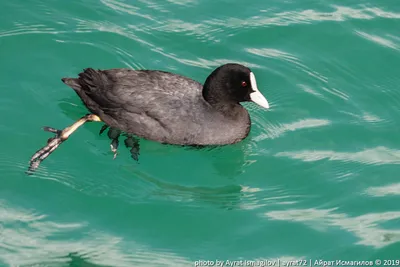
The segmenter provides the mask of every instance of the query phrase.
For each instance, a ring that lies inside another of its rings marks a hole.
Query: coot
[[[134,70],[125,68],[102,70],[86,69],[76,78],[62,78],[63,82],[75,91],[90,112],[72,125],[63,130],[59,130],[45,126],[43,130],[55,133],[55,137],[49,139],[46,146],[36,152],[31,158],[29,171],[32,171],[78,128],[86,122],[97,121],[106,124],[101,128],[100,133],[109,127],[108,136],[112,139],[111,148],[115,157],[120,133],[124,132],[127,137],[124,144],[131,149],[132,157],[137,160],[139,149],[138,137],[167,144],[195,146],[224,145],[236,143],[247,137],[250,130],[251,121],[247,111],[239,102],[251,101],[267,109],[269,108],[268,102],[258,89],[255,76],[249,68],[239,64],[229,63],[216,68],[205,80],[204,85],[189,78],[173,73],[157,70]]]

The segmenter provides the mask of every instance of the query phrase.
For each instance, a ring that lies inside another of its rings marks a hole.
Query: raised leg
[[[97,115],[91,114],[87,114],[70,126],[62,130],[58,130],[54,128],[50,127],[43,127],[43,130],[57,134],[56,136],[48,139],[47,145],[42,148],[35,153],[31,158],[29,163],[30,163],[28,170],[28,174],[30,174],[38,168],[41,162],[45,159],[62,143],[69,138],[70,135],[86,122],[96,121],[100,122],[101,120]]]
[[[132,148],[130,149],[131,157],[136,161],[138,161],[138,158],[140,154],[140,150],[139,139],[135,138],[130,135],[124,140],[125,146],[128,148]]]

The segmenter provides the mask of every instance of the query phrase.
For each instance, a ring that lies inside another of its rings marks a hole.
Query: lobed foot
[[[55,134],[55,137],[49,138],[47,141],[47,145],[37,151],[31,158],[29,162],[29,165],[27,173],[30,174],[34,172],[39,166],[41,162],[45,159],[62,143],[69,138],[70,135],[86,122],[97,121],[101,121],[97,115],[91,114],[87,114],[70,126],[62,130],[60,130],[47,126],[43,127],[44,131],[50,132]]]
[[[131,136],[128,136],[124,141],[125,145],[127,148],[131,148],[130,150],[131,156],[135,161],[139,161],[138,160],[140,154],[140,150],[139,139],[135,138]]]
[[[112,140],[110,145],[111,149],[111,150],[114,154],[113,159],[115,159],[117,155],[117,151],[119,143],[119,139],[121,132],[120,130],[114,128],[110,128],[108,132],[108,137]]]
[[[63,142],[68,139],[68,138],[69,137],[64,135],[62,130],[59,130],[49,127],[46,126],[42,129],[49,132],[56,133],[56,136],[48,139],[47,144],[47,145],[39,150],[34,154],[29,162],[28,174],[29,173],[31,173],[35,171],[39,166],[42,161],[46,158]]]

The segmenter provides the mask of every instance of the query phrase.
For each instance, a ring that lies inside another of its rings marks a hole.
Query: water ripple
[[[350,217],[343,213],[336,212],[336,208],[330,209],[317,209],[311,208],[309,209],[294,209],[282,211],[273,211],[265,213],[265,216],[273,220],[282,220],[302,223],[318,231],[325,231],[326,228],[331,227],[338,227],[351,233],[358,237],[360,240],[355,244],[359,244],[379,248],[395,243],[400,242],[400,230],[393,229],[389,230],[383,229],[378,226],[379,222],[381,224],[391,220],[398,220],[400,217],[400,212],[391,212],[373,213],[362,215],[355,217]]]
[[[285,52],[281,50],[269,48],[247,48],[246,51],[255,55],[261,56],[263,57],[276,59],[290,64],[290,68],[298,69],[306,74],[319,84],[319,87],[312,88],[312,86],[308,85],[308,81],[301,82],[295,81],[300,88],[305,92],[312,95],[327,101],[329,99],[325,96],[324,92],[328,93],[341,99],[345,101],[349,99],[349,95],[343,91],[329,85],[328,77],[312,69],[305,64],[301,62],[300,58],[292,54]],[[287,100],[283,101],[279,97],[275,99],[275,103],[280,102],[287,103]],[[285,73],[284,76],[287,77],[288,73]]]
[[[101,3],[117,12],[123,13],[127,13],[127,14],[136,16],[144,18],[154,22],[156,22],[156,20],[154,19],[149,15],[141,11],[139,7],[115,0],[100,0]]]
[[[391,35],[387,35],[387,38],[385,38],[375,35],[360,31],[355,31],[356,34],[366,39],[380,45],[399,51],[400,49],[400,45],[395,43],[395,42],[399,40],[394,36]],[[388,38],[392,38],[393,40],[388,39]]]
[[[224,33],[224,28],[214,28],[208,25],[201,23],[192,23],[177,19],[171,19],[166,21],[161,25],[152,27],[150,31],[159,31],[167,33],[182,33],[189,37],[194,36],[199,40],[203,41],[216,42],[216,43],[220,42],[220,38],[215,35],[219,33]]]
[[[253,139],[256,141],[260,141],[266,139],[272,139],[277,138],[288,132],[300,130],[305,129],[320,127],[330,125],[332,121],[326,120],[309,118],[311,119],[304,119],[291,123],[282,124],[278,125],[268,125],[268,127],[264,127],[264,131],[267,131],[263,133],[262,133]]]
[[[364,20],[371,20],[376,18],[399,19],[400,17],[400,13],[386,11],[379,8],[366,8],[360,7],[359,9],[336,5],[331,5],[335,10],[331,12],[321,12],[310,9],[299,11],[289,11],[274,13],[274,10],[267,10],[263,12],[263,16],[257,15],[247,19],[237,18],[230,18],[226,20],[214,20],[208,21],[209,24],[217,26],[224,26],[232,28],[252,27],[273,26],[287,26],[295,24],[310,24],[314,22],[333,21],[346,21],[351,19]]]
[[[11,30],[0,31],[0,38],[20,35],[33,34],[58,34],[62,32],[62,31],[57,30],[54,28],[46,26],[46,25],[37,24],[35,25],[15,25],[17,26],[15,29]]]
[[[174,4],[179,5],[187,6],[191,4],[194,4],[198,1],[196,0],[166,0],[169,2]]]
[[[368,125],[373,126],[382,127],[382,124],[391,123],[389,122],[395,123],[392,121],[387,120],[389,119],[384,119],[374,114],[370,111],[360,111],[361,114],[356,114],[351,112],[341,111],[340,112],[349,116],[352,117],[348,119],[348,123],[355,124],[363,125],[368,124]]]
[[[289,157],[289,158],[301,160],[305,162],[309,162],[318,161],[324,159],[335,161],[351,162],[355,162],[369,165],[400,164],[400,150],[391,149],[383,146],[379,146],[374,148],[368,149],[358,152],[350,153],[352,152],[338,152],[326,150],[325,151],[311,150],[305,150],[294,152],[279,152],[274,156],[281,157]]]
[[[84,261],[101,266],[131,266],[135,265],[146,266],[188,266],[192,263],[172,253],[165,251],[156,251],[131,241],[125,241],[123,237],[116,236],[91,227],[85,222],[70,222],[68,223],[45,220],[47,217],[28,210],[12,207],[3,201],[0,201],[0,249],[1,259],[11,266],[15,266],[41,264],[70,263],[75,260],[80,262]],[[73,237],[76,231],[85,231],[86,234],[77,239]],[[69,238],[60,238],[64,236],[69,236]],[[133,255],[131,251],[135,251]]]
[[[398,196],[400,195],[400,183],[394,183],[389,185],[383,186],[371,187],[366,190],[366,193],[369,195],[376,197],[382,197],[389,196],[393,195]]]
[[[301,63],[300,60],[293,55],[290,54],[276,49],[263,48],[261,49],[251,48],[247,48],[246,51],[253,54],[269,58],[276,58],[281,59],[295,65],[297,67],[301,70],[305,72],[307,74],[319,80],[324,83],[327,83],[328,79],[324,76],[315,71],[310,70],[307,66]]]
[[[219,59],[210,60],[197,57],[194,59],[185,59],[177,56],[172,53],[165,52],[161,47],[158,47],[134,34],[131,28],[125,28],[115,24],[108,22],[102,22],[82,20],[78,20],[78,26],[77,32],[86,32],[97,31],[108,32],[120,35],[141,43],[149,47],[151,51],[158,53],[166,57],[176,60],[176,61],[186,65],[210,69],[214,68],[222,64],[234,61],[239,64],[243,64],[251,68],[260,68],[261,66],[250,62],[246,62],[241,60]]]

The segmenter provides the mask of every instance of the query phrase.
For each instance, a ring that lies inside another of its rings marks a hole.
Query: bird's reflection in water
[[[151,198],[173,199],[185,202],[190,202],[196,206],[202,203],[207,205],[211,205],[223,209],[230,210],[239,208],[240,203],[243,196],[242,186],[238,185],[229,185],[216,187],[194,186],[193,187],[170,183],[162,181],[143,171],[135,168],[127,167],[127,171],[134,173],[136,178],[142,179],[145,183],[150,183],[155,186],[150,193]]]
[[[63,257],[62,256],[59,260],[65,264],[60,265],[62,266],[75,267],[112,267],[107,265],[102,265],[90,262],[90,256],[83,255],[79,253],[73,252],[72,252],[67,255]],[[47,262],[42,266],[61,266],[59,265],[52,265]]]
[[[246,159],[248,143],[244,142],[233,146],[223,147],[203,148],[198,153],[207,153],[205,159],[210,162],[216,173],[215,178],[220,180],[216,182],[219,185],[208,186],[207,184],[203,186],[190,186],[179,184],[179,181],[175,182],[170,182],[160,179],[149,170],[137,167],[130,164],[125,165],[124,169],[130,176],[134,175],[136,179],[140,179],[147,184],[151,184],[152,189],[150,193],[151,197],[156,198],[168,198],[190,203],[194,205],[198,205],[202,203],[207,205],[211,205],[223,209],[238,209],[244,196],[243,188],[236,178],[243,172],[250,161]],[[185,180],[195,180],[193,183],[202,179],[201,175],[188,173]],[[186,170],[191,168],[185,165]],[[191,150],[192,148],[186,148]],[[195,161],[193,164],[197,164]]]

